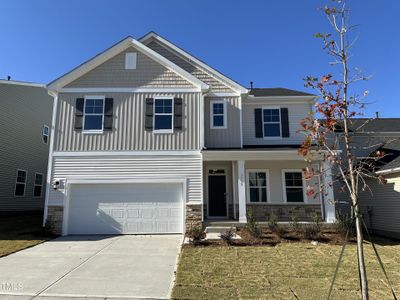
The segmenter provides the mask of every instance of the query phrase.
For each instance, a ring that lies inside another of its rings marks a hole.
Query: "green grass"
[[[300,299],[326,299],[341,247],[337,245],[320,244],[316,246],[306,243],[281,243],[274,247],[205,247],[201,248],[185,247],[182,251],[176,277],[176,281],[172,295],[172,299],[296,299],[295,295]],[[346,249],[336,282],[332,299],[359,299],[358,276],[355,245],[349,245]],[[366,243],[366,252],[367,268],[371,299],[392,299],[391,294],[378,263],[374,255],[371,244]],[[377,247],[396,292],[400,296],[400,244],[381,243]]]
[[[38,244],[51,238],[43,232],[42,227],[42,216],[13,216],[11,217],[0,217],[0,257],[16,252],[21,250]]]

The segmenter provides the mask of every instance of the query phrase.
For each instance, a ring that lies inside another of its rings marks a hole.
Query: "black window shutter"
[[[113,128],[113,98],[105,98],[104,113],[104,126],[103,124],[104,131],[111,131]]]
[[[289,123],[288,108],[282,108],[280,109],[281,117],[281,123],[282,137],[286,137],[286,138],[290,136],[289,129]]]
[[[146,98],[145,119],[145,130],[153,130],[153,105],[154,101],[153,98]]]
[[[261,138],[263,137],[263,133],[262,110],[261,108],[258,108],[254,110],[255,129],[255,134],[256,138]]]
[[[74,129],[80,131],[82,130],[83,126],[83,118],[84,102],[84,98],[78,98],[76,99],[75,112]]]
[[[182,130],[183,124],[183,103],[182,98],[174,98],[174,129],[181,130]]]

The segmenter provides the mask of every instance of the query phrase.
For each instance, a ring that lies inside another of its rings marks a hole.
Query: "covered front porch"
[[[300,222],[308,222],[313,220],[317,213],[324,222],[331,223],[335,222],[335,213],[333,188],[329,164],[315,157],[312,163],[314,167],[321,167],[325,170],[321,176],[315,176],[310,180],[304,180],[303,171],[309,165],[302,157],[297,154],[297,150],[292,148],[283,148],[279,149],[252,149],[222,150],[203,150],[203,179],[204,197],[203,214],[205,222],[225,222],[234,221],[245,224],[250,211],[256,220],[262,222],[267,221],[269,214],[274,213],[277,217],[279,222],[290,222],[293,210]],[[324,193],[320,193],[310,196],[306,193],[307,186],[315,186],[317,191],[320,185],[324,185]]]

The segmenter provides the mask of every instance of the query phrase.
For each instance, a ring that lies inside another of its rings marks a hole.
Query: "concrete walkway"
[[[0,259],[0,299],[10,299],[14,300],[37,299],[68,299],[68,297],[81,297],[86,299],[110,299],[114,298],[135,299],[168,299],[171,291],[177,261],[182,240],[182,235],[162,235],[160,236],[72,236],[59,238],[13,254]]]

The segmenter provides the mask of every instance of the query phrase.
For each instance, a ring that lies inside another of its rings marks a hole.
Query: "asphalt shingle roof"
[[[350,131],[356,131],[361,133],[384,132],[400,132],[400,118],[375,118],[371,119],[367,118],[354,118],[350,120]]]
[[[254,97],[273,96],[315,96],[315,95],[299,91],[283,88],[254,88],[249,90],[249,95],[253,95]]]

